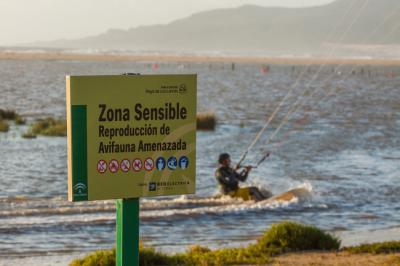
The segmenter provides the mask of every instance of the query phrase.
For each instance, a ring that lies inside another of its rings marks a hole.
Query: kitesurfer
[[[247,166],[240,172],[236,172],[239,170],[237,166],[236,169],[231,167],[231,160],[230,155],[226,153],[221,153],[218,160],[219,164],[219,167],[216,171],[215,175],[218,182],[221,187],[221,193],[224,195],[228,195],[232,197],[241,198],[244,200],[254,200],[259,201],[267,198],[259,191],[258,187],[239,187],[239,182],[244,182],[247,178],[249,173],[252,169],[252,166]]]

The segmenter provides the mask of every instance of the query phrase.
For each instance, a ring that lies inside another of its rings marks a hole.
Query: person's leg
[[[250,194],[253,198],[254,200],[259,201],[266,199],[266,197],[261,193],[257,187],[249,187],[248,189],[250,193]]]
[[[271,198],[273,196],[272,192],[264,188],[260,188],[257,190],[259,190],[262,195],[263,195],[265,199]]]
[[[251,198],[251,194],[248,188],[246,187],[244,188],[240,188],[235,191],[233,195],[230,195],[235,198],[240,198],[244,200],[245,201],[250,200]]]

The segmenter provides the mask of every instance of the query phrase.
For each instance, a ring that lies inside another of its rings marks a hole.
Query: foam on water
[[[141,210],[140,217],[146,220],[162,217],[172,219],[178,219],[183,216],[210,215],[218,215],[259,210],[269,210],[288,207],[304,201],[309,198],[299,198],[298,196],[306,195],[298,193],[288,200],[278,199],[273,199],[258,202],[250,201],[245,201],[227,196],[211,197],[195,197],[181,196],[176,198],[159,200],[149,199],[145,199],[141,200],[140,207]],[[22,224],[46,223],[66,223],[85,221],[89,218],[81,218],[87,216],[104,213],[115,213],[115,203],[111,201],[102,201],[86,203],[70,203],[59,197],[42,199],[30,199],[26,197],[8,197],[6,198],[0,198],[0,202],[7,203],[2,205],[2,209],[0,209],[0,219],[2,219],[2,226]],[[295,190],[311,193],[313,187],[308,183],[304,183],[304,186],[295,188]],[[113,217],[111,214],[106,217]]]

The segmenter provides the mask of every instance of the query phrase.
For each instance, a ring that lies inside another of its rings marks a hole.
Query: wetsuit
[[[220,185],[222,194],[230,196],[236,198],[240,198],[244,200],[256,200],[256,201],[265,199],[266,197],[259,191],[257,187],[247,187],[239,188],[239,182],[245,182],[248,176],[248,171],[243,170],[239,173],[232,168],[227,166],[222,166],[217,169],[215,174],[218,182]]]
[[[221,166],[221,167],[217,169],[215,174],[218,182],[219,183],[221,187],[222,193],[226,195],[239,189],[239,181],[243,182],[247,179],[248,175],[248,172],[244,170],[243,171],[239,173],[237,172],[232,168],[228,166]]]

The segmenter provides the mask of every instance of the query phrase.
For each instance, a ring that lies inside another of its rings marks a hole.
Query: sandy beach
[[[72,260],[84,256],[81,254],[71,254],[69,255],[64,255],[42,256],[20,257],[10,257],[0,258],[0,266],[18,265],[47,266],[67,266]]]
[[[210,63],[236,63],[259,64],[274,64],[297,65],[318,65],[322,64],[339,65],[363,65],[400,66],[400,59],[372,59],[350,58],[320,58],[298,57],[293,57],[253,56],[230,56],[194,55],[159,55],[149,54],[137,55],[89,54],[70,53],[54,52],[29,52],[2,51],[0,54],[0,60],[68,60],[91,61],[125,61],[148,62],[187,62]]]
[[[331,266],[354,266],[358,265],[369,266],[385,266],[383,265],[391,266],[400,265],[400,254],[381,254],[377,255],[369,254],[351,254],[344,252],[334,253],[336,252],[303,252],[301,253],[290,253],[276,257],[275,256],[274,261],[270,265],[279,266],[308,266],[312,265],[314,266],[318,265]]]

